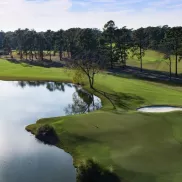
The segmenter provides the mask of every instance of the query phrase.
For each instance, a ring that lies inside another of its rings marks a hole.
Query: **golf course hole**
[[[182,107],[178,107],[168,106],[146,106],[148,107],[143,107],[136,110],[140,112],[153,113],[162,113],[169,112],[178,111],[182,111]]]

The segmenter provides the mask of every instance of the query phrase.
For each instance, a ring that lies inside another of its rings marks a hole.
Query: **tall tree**
[[[65,47],[67,51],[68,55],[69,58],[75,57],[73,56],[78,52],[79,46],[80,35],[82,30],[79,28],[73,28],[66,30],[64,33]]]
[[[96,35],[93,29],[87,28],[85,30],[84,28],[80,34],[79,46],[81,50],[96,50],[99,43],[98,37]]]
[[[131,50],[132,50],[133,56],[136,56],[137,58],[140,62],[140,69],[142,73],[143,70],[143,58],[145,54],[146,46],[147,42],[148,38],[147,40],[147,35],[144,28],[140,28],[136,30],[133,33],[133,46]]]
[[[130,46],[131,48],[131,30],[130,30],[125,27],[121,28],[123,29],[116,29],[115,32],[115,51],[116,49],[115,54],[116,54],[119,61],[119,63],[120,61],[125,68],[126,65],[126,61],[128,57]]]
[[[54,45],[54,35],[53,31],[49,30],[47,30],[44,34],[45,41],[46,45],[46,49],[50,57],[50,62],[52,59],[52,52]]]
[[[31,30],[30,32],[29,30],[28,38],[29,36],[29,41],[28,39],[29,45],[29,56],[32,61],[33,61],[35,52],[36,52],[36,47],[35,43],[36,45],[35,39],[36,41],[36,31],[35,30]]]
[[[22,46],[23,55],[24,53],[26,57],[26,61],[28,57],[28,53],[30,49],[31,43],[31,37],[30,32],[27,28],[25,31],[24,29],[24,33],[23,38],[24,36],[23,41],[23,48]]]
[[[38,51],[39,59],[43,61],[44,57],[44,51],[46,47],[46,42],[45,37],[43,32],[39,32],[41,33],[37,33],[36,38],[36,46]]]
[[[4,48],[3,47],[3,42],[5,35],[5,33],[1,31],[0,32],[0,49]]]
[[[173,53],[175,56],[175,75],[178,76],[178,63],[180,56],[182,45],[182,27],[172,27],[174,28],[170,28],[167,33],[166,36],[166,38],[169,44],[171,44],[171,46]]]
[[[89,82],[90,88],[94,89],[95,77],[95,75],[99,73],[99,72],[104,66],[104,59],[100,58],[102,57],[99,52],[100,51],[94,50],[96,51],[83,51],[78,54],[80,55],[75,56],[70,62],[69,60],[68,66],[71,68],[73,68],[80,71],[81,72],[87,77]]]
[[[62,56],[64,47],[64,32],[62,29],[60,30],[55,33],[55,37],[56,41],[55,42],[56,48],[59,52],[59,56],[60,62],[62,60]]]
[[[9,37],[5,35],[4,40],[3,38],[2,46],[4,50],[4,52],[8,52],[10,55],[12,59],[13,57],[11,46],[11,43]]]
[[[90,88],[94,89],[95,75],[103,68],[104,64],[104,58],[102,52],[101,54],[100,46],[98,38],[93,30],[94,29],[84,29],[81,34],[80,37],[80,41],[78,42],[79,52],[78,50],[70,62],[69,60],[68,66],[77,70],[78,70],[83,73],[87,77],[89,82]]]
[[[172,76],[172,54],[173,56],[172,45],[165,39],[159,44],[159,48],[162,53],[164,53],[164,57],[163,57],[165,61],[169,67],[169,70],[170,80]]]
[[[116,27],[114,21],[111,20],[105,24],[104,27],[103,35],[105,39],[106,43],[106,45],[108,48],[110,60],[110,66],[112,70],[113,67],[113,62],[115,61],[114,56],[114,49],[115,45],[113,44],[115,44],[114,39],[115,31]]]
[[[145,33],[146,31],[148,41],[146,43],[147,48],[150,49],[156,50],[160,50],[160,45],[163,40],[165,37],[165,35],[168,29],[168,27],[166,24],[165,26],[149,27],[145,28]]]
[[[24,34],[26,30],[23,30],[19,29],[15,31],[16,40],[18,47],[18,51],[20,56],[20,60],[24,59],[23,58],[23,53],[24,39],[25,38],[24,35],[26,34]]]

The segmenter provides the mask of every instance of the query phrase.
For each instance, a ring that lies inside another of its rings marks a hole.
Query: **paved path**
[[[162,81],[170,83],[173,83],[182,84],[182,77],[180,74],[177,78],[173,73],[171,79],[170,78],[169,73],[160,71],[151,70],[143,69],[142,73],[140,70],[140,68],[129,66],[124,67],[126,68],[119,68],[109,69],[109,72],[119,74],[126,74],[134,76],[140,78],[151,80],[158,81]]]

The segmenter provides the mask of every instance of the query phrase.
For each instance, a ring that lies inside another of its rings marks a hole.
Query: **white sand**
[[[155,113],[162,113],[176,111],[182,111],[182,108],[178,107],[180,108],[176,107],[166,106],[154,106],[152,107],[151,105],[150,107],[146,107],[138,109],[139,112]]]

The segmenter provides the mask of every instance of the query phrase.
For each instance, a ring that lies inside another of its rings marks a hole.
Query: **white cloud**
[[[84,7],[89,5],[91,3],[88,2],[78,1],[74,3],[78,5],[79,5]]]
[[[159,1],[149,2],[149,5],[156,6],[160,6],[168,4],[172,3],[171,2],[171,0],[162,0],[164,1]]]
[[[72,4],[69,0],[62,0],[40,1],[35,1],[15,0],[0,0],[0,1],[4,2],[4,4],[0,6],[0,12],[3,12],[3,14],[0,18],[0,22],[2,22],[1,27],[5,28],[6,29],[15,29],[19,27],[25,28],[26,27],[31,28],[35,28],[39,29],[48,27],[52,19],[53,23],[56,19],[58,21],[60,16],[61,16],[65,15],[66,11],[70,8]]]
[[[182,2],[182,0],[161,0],[159,1],[149,2],[149,6],[150,5],[154,7],[161,7],[166,8],[164,7],[171,5],[169,6],[177,5]]]
[[[172,8],[181,8],[182,7],[182,3],[181,4],[177,4],[168,6],[166,7],[171,9]]]
[[[72,5],[71,0],[63,0],[39,1],[11,0],[0,0],[0,15],[1,29],[5,31],[10,30],[14,30],[18,28],[27,28],[39,30],[44,30],[48,29],[57,30],[61,28],[65,29],[73,27],[79,27],[86,28],[84,27],[98,28],[102,28],[106,22],[113,19],[118,27],[128,26],[130,28],[137,28],[141,26],[145,27],[148,26],[168,25],[173,26],[181,25],[179,17],[182,17],[182,11],[179,9],[165,9],[156,11],[151,8],[139,11],[134,10],[130,8],[123,10],[118,10],[114,12],[110,11],[109,12],[96,9],[94,11],[84,12],[71,12],[70,9]],[[102,0],[102,2],[109,2],[114,0]],[[138,2],[142,0],[132,0]],[[104,7],[100,7],[101,10]]]

